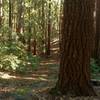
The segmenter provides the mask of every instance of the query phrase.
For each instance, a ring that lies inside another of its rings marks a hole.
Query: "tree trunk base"
[[[90,84],[89,85],[82,87],[81,87],[78,85],[75,86],[74,84],[73,87],[72,87],[65,85],[67,86],[61,89],[60,88],[56,86],[56,87],[51,89],[49,92],[50,94],[55,95],[64,95],[73,97],[82,96],[97,96],[94,90]],[[72,86],[72,85],[71,84],[71,86]]]

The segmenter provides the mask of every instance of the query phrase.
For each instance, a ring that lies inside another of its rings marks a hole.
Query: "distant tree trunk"
[[[12,28],[12,2],[13,1],[9,0],[9,27]]]
[[[4,1],[0,0],[0,29],[2,25],[2,21],[3,11],[3,6],[2,8],[3,4],[3,2]]]
[[[50,55],[50,42],[51,30],[51,0],[49,0],[49,8],[48,21],[48,30],[47,39],[47,43],[46,54],[49,55]]]
[[[61,94],[65,94],[75,96],[92,96],[96,95],[90,83],[90,72],[89,68],[90,64],[90,58],[93,50],[94,44],[95,35],[94,30],[94,20],[93,16],[94,6],[94,0],[65,0],[64,3],[64,13],[62,29],[62,34],[61,53],[61,60],[60,65],[59,78],[56,87]]]
[[[42,43],[44,44],[42,45],[43,49],[42,54],[46,53],[45,52],[46,44],[46,40],[45,33],[46,35],[45,26],[45,17],[44,6],[45,2],[44,4],[44,0],[42,0],[42,26],[43,38],[42,42],[43,41]]]
[[[33,55],[36,55],[36,39],[34,39],[32,43],[33,47],[33,53],[32,51]]]
[[[60,13],[59,20],[60,18],[59,23],[59,46],[62,46],[61,45],[61,27],[62,29],[61,25],[62,26],[63,14],[63,1],[61,0],[60,3]],[[59,51],[61,51],[60,49]],[[61,48],[62,47],[60,47],[60,48]]]
[[[94,55],[96,59],[100,59],[100,0],[96,0],[96,36],[95,49],[95,55]]]
[[[29,21],[28,32],[29,36],[28,34],[28,52],[31,52],[31,34],[32,30],[31,29],[31,25],[30,21],[31,19],[30,10],[31,10],[29,6],[28,16],[29,14]]]
[[[31,53],[31,36],[30,35],[28,36],[28,41],[27,41],[28,48],[27,47],[29,53]],[[30,33],[29,33],[30,34]]]
[[[23,42],[22,43],[26,44],[25,43],[25,39],[22,33],[24,32],[24,1],[22,0],[18,0],[17,3],[18,7],[17,5],[17,25],[16,30],[18,37],[19,35],[19,40]]]
[[[9,41],[13,40],[12,39],[12,0],[9,0],[9,26],[10,30],[9,37]]]
[[[17,30],[15,30],[19,33],[21,33],[22,25],[22,17],[23,9],[22,4],[22,0],[18,0],[18,9],[17,7],[18,11],[18,16],[17,17],[18,19],[17,22],[18,20],[17,24],[18,22],[17,26]]]

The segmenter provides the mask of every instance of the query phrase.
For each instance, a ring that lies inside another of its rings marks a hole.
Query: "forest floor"
[[[62,97],[58,96],[52,96],[47,93],[50,89],[51,88],[55,86],[57,79],[57,75],[59,68],[59,56],[58,44],[55,44],[59,42],[55,41],[52,44],[52,52],[51,56],[46,58],[44,57],[42,57],[42,59],[38,68],[33,71],[31,71],[23,75],[24,74],[17,74],[4,72],[0,72],[0,100],[100,100],[100,86],[96,86],[94,87],[96,92],[98,95],[98,97],[85,97],[87,98],[82,97],[78,97],[74,98],[63,96]]]

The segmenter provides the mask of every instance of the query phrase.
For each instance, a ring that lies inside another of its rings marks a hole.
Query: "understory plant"
[[[91,64],[91,72],[95,74],[96,74],[100,73],[100,67],[98,63],[98,60],[92,58],[91,61],[90,66]]]
[[[20,42],[6,42],[4,43],[0,43],[0,69],[3,70],[17,72],[23,72],[27,71],[30,67],[31,70],[35,68],[39,65],[39,58],[40,57],[34,56],[30,53],[29,55],[25,49],[25,46]]]

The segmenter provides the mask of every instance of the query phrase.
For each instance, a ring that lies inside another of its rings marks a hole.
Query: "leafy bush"
[[[98,63],[97,62],[99,61],[92,58],[91,61],[90,66],[91,64],[91,71],[93,74],[97,74],[100,73],[100,67]]]
[[[9,43],[0,43],[0,69],[10,71],[16,72],[15,71],[19,72],[23,72],[27,71],[28,67],[31,67],[31,69],[36,68],[39,64],[39,60],[37,56],[33,56],[32,54],[27,54],[27,51],[26,53],[25,48],[23,44],[21,43],[12,42],[11,44]]]
[[[27,57],[28,65],[31,65],[32,69],[37,68],[35,67],[39,66],[40,58],[37,56],[33,56],[30,52],[30,55],[29,53]]]

